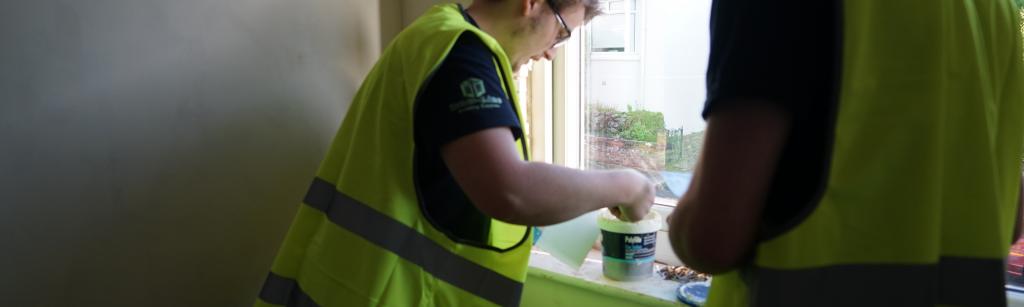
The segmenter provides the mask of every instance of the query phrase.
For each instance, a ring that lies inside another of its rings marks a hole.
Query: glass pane
[[[632,27],[626,24],[628,21],[625,14],[617,14],[615,15],[602,15],[594,18],[589,25],[590,29],[591,45],[591,49],[595,52],[622,52],[626,51],[626,34],[627,28],[632,32]]]
[[[625,5],[624,1],[618,0],[620,1],[609,1],[609,11],[606,12],[612,14],[617,13],[621,13],[625,11]]]
[[[709,45],[708,20],[710,12],[710,0],[685,1],[663,0],[646,0],[634,16],[646,24],[645,39],[638,41],[636,57],[622,57],[592,56],[613,47],[624,46],[625,42],[614,44],[607,37],[627,27],[610,25],[615,22],[626,24],[625,14],[600,17],[591,23],[592,31],[588,37],[591,48],[585,52],[584,110],[585,134],[582,146],[585,168],[594,169],[635,168],[645,173],[658,184],[658,197],[679,198],[688,186],[698,151],[703,138],[704,122],[700,115],[705,97],[705,74]]]
[[[1006,263],[1006,283],[1008,287],[1015,287],[1024,290],[1024,239],[1015,242],[1011,247]]]

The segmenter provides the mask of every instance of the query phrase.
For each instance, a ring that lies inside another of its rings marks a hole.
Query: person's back
[[[1017,214],[1021,180],[1021,153],[1024,148],[1024,68],[1019,9],[1012,0],[980,1],[937,1],[848,0],[827,2],[754,4],[750,1],[716,1],[712,29],[750,36],[766,20],[777,10],[793,9],[810,18],[791,18],[774,27],[782,41],[807,47],[800,34],[816,33],[806,40],[835,44],[796,50],[822,60],[813,69],[801,70],[805,59],[782,51],[793,46],[771,47],[757,51],[790,60],[768,65],[760,54],[744,58],[723,52],[742,48],[745,37],[715,45],[715,40],[729,34],[714,34],[709,72],[708,130],[706,174],[726,171],[710,157],[723,137],[711,131],[729,131],[729,113],[743,109],[743,100],[762,100],[780,115],[778,147],[771,147],[768,164],[775,169],[762,178],[764,191],[733,211],[746,211],[755,225],[731,230],[740,235],[718,239],[737,241],[737,256],[707,267],[717,270],[707,306],[855,306],[864,305],[909,306],[952,305],[1005,306],[1002,261],[1008,250]],[[673,215],[673,225],[693,226],[700,222],[683,221],[685,211],[717,214],[695,208],[731,202],[711,197],[728,189],[728,176],[695,174],[695,195],[681,201],[681,212]],[[696,243],[710,228],[693,227],[674,237],[674,248],[695,264],[716,262]],[[733,77],[742,63],[754,63],[742,78]],[[769,68],[776,68],[777,80],[770,80]],[[781,67],[795,62],[794,72]]]
[[[603,207],[618,207],[622,218],[638,218],[646,214],[653,201],[653,185],[637,171],[583,171],[527,160],[528,149],[522,128],[512,69],[532,59],[551,58],[557,46],[597,13],[597,0],[565,0],[556,2],[523,1],[480,1],[467,8],[452,3],[433,7],[395,38],[361,85],[306,195],[255,303],[263,306],[517,306],[525,279],[532,238],[530,226],[558,223]]]
[[[474,27],[464,16],[460,6],[449,4],[434,7],[400,33],[384,52],[356,95],[329,152],[323,161],[263,289],[257,305],[292,305],[309,303],[325,306],[502,305],[517,305],[530,245],[529,227],[501,223],[483,232],[483,236],[515,237],[501,246],[472,245],[450,238],[443,227],[427,220],[420,208],[419,182],[414,182],[416,153],[423,150],[414,141],[414,112],[423,90],[460,35],[474,35],[485,52],[493,52],[497,67],[508,67],[508,58],[494,39]],[[506,69],[493,76],[499,82],[512,79],[511,72]],[[511,100],[510,105],[515,110],[515,100]],[[513,85],[502,82],[511,90]]]

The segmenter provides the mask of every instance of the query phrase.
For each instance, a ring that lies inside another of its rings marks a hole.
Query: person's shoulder
[[[470,31],[466,31],[460,35],[450,50],[435,74],[435,84],[443,84],[463,81],[471,78],[478,80],[487,88],[491,88],[495,91],[501,91],[503,87],[499,76],[499,69],[492,52],[476,34]]]
[[[493,69],[492,61],[493,53],[477,34],[470,31],[465,31],[459,36],[449,52],[448,58],[458,59],[461,62],[472,64],[486,64]]]

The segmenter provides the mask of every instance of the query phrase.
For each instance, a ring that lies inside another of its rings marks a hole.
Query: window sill
[[[1017,286],[1007,285],[1007,306],[1012,307],[1024,307],[1024,288]]]
[[[631,51],[632,52],[595,52],[591,54],[591,59],[594,60],[617,61],[639,61],[640,57],[639,53]]]
[[[590,307],[611,306],[680,306],[675,294],[680,283],[663,279],[655,273],[647,280],[628,282],[619,282],[603,277],[600,251],[591,250],[580,269],[574,270],[544,251],[532,250],[529,271],[524,291],[522,306],[586,306]],[[655,263],[656,270],[664,265]]]

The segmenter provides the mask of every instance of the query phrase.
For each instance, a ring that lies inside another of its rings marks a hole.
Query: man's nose
[[[557,53],[556,48],[551,48],[544,51],[543,56],[545,59],[549,60],[549,61],[554,59]]]

